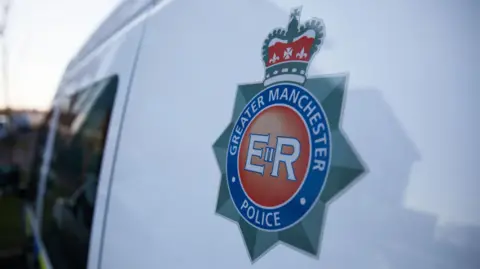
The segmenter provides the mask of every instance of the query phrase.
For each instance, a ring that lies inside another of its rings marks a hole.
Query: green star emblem
[[[263,83],[240,85],[238,88],[231,122],[213,145],[214,152],[221,172],[221,180],[216,208],[216,213],[237,223],[240,229],[252,263],[276,245],[281,242],[314,257],[318,257],[321,238],[327,205],[366,171],[366,167],[352,147],[341,128],[341,117],[348,76],[340,73],[340,75],[322,76],[308,79],[303,86],[311,92],[321,104],[327,116],[331,132],[332,152],[330,169],[323,189],[317,202],[302,220],[290,228],[277,232],[262,231],[249,224],[241,217],[231,199],[226,176],[226,161],[227,149],[234,124],[245,106],[257,94],[264,89]]]

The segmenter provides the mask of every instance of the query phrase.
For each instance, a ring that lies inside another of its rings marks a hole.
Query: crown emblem
[[[293,82],[301,85],[305,84],[308,66],[314,55],[319,50],[325,36],[324,25],[322,19],[312,18],[301,25],[299,21],[301,12],[301,8],[296,8],[291,11],[289,23],[286,29],[282,28],[275,29],[270,33],[265,41],[262,49],[263,59],[266,68],[264,82],[264,86],[266,86],[280,82]]]

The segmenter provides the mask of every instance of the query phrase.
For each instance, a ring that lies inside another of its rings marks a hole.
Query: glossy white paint
[[[158,2],[156,7],[148,11],[96,53],[104,67],[88,81],[114,74],[120,75],[120,85],[107,142],[97,198],[88,269],[171,268],[373,268],[476,268],[480,266],[478,241],[467,241],[480,237],[480,210],[477,192],[479,188],[475,168],[477,142],[468,144],[479,125],[473,125],[477,94],[473,85],[480,83],[473,70],[479,70],[474,60],[478,52],[470,42],[480,40],[472,25],[478,5],[471,1],[396,1],[390,4],[380,1],[343,1],[284,0],[280,1],[238,0],[175,0]],[[330,206],[327,214],[319,259],[312,258],[284,245],[277,246],[254,264],[250,262],[238,226],[215,213],[220,176],[211,146],[230,121],[237,84],[262,81],[264,73],[261,52],[262,42],[273,28],[286,26],[289,8],[303,5],[302,20],[314,16],[325,19],[327,40],[311,65],[309,75],[350,72],[350,83],[344,107],[343,128],[369,168],[369,173]],[[451,236],[436,236],[446,229]],[[454,239],[466,235],[466,239],[460,243]]]
[[[97,80],[108,76],[115,75],[119,75],[119,84],[116,98],[106,142],[99,182],[96,197],[94,218],[90,243],[89,268],[96,268],[101,251],[102,243],[102,237],[107,209],[108,199],[112,177],[112,171],[115,164],[115,159],[116,149],[124,115],[129,90],[131,82],[131,76],[134,69],[136,58],[136,51],[138,50],[144,30],[144,23],[141,20],[121,36],[112,46],[118,45],[115,51],[110,63],[106,68],[99,70],[104,72],[98,75]]]

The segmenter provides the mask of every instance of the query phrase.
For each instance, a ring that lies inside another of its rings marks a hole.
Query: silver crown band
[[[276,83],[283,82],[292,82],[300,84],[302,84],[305,82],[306,78],[304,75],[297,74],[293,74],[289,73],[291,74],[281,74],[270,77],[265,79],[264,82],[264,86],[268,86]]]

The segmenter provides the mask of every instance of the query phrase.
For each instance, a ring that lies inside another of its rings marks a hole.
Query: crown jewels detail
[[[266,86],[280,82],[292,82],[303,85],[305,83],[308,66],[314,55],[319,50],[325,35],[324,25],[322,19],[312,18],[301,25],[299,21],[301,12],[301,8],[297,8],[292,10],[289,23],[286,29],[282,28],[277,28],[270,33],[265,41],[262,49],[263,59],[266,68],[264,82],[264,86]]]

